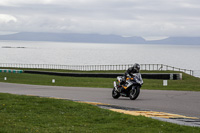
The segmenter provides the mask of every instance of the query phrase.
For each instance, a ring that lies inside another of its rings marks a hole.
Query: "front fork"
[[[117,86],[116,80],[115,82],[114,80],[113,84],[116,91],[118,91]]]

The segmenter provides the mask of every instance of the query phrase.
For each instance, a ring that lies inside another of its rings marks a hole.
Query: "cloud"
[[[31,0],[27,1],[21,0],[0,0],[0,12],[6,16],[0,16],[0,22],[5,22],[0,24],[0,28],[4,30],[16,32],[26,31],[43,32],[56,32],[79,33],[88,33],[111,34],[115,34],[125,36],[200,36],[200,1],[196,0],[126,0],[58,0]],[[11,24],[8,22],[14,22]]]
[[[14,16],[7,14],[0,14],[0,23],[4,23],[17,22],[17,20]]]

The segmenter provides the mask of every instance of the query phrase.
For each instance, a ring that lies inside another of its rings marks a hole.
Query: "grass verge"
[[[20,74],[10,73],[0,73],[0,82],[19,83],[23,84],[44,85],[62,86],[81,87],[91,87],[108,88],[112,88],[113,86],[113,81],[117,79],[115,78],[101,78],[81,77],[76,77],[56,76],[50,75],[30,74],[24,73]],[[183,80],[168,80],[168,86],[163,86],[163,80],[153,79],[144,79],[144,84],[142,88],[142,89],[163,90],[172,90],[193,91],[200,91],[200,78],[197,78],[184,73],[183,74]],[[88,73],[124,73],[124,71],[92,71]],[[141,73],[174,73],[176,72],[170,71],[141,71]],[[84,72],[82,71],[59,70],[42,70],[44,71],[48,71],[67,72]],[[52,79],[55,79],[56,83],[52,83]],[[5,82],[4,77],[8,77],[6,81]]]
[[[200,128],[183,126],[170,123],[164,122],[141,116],[132,116],[110,111],[105,109],[101,109],[95,106],[90,105],[66,100],[53,99],[47,98],[43,98],[31,96],[23,96],[8,94],[0,94],[0,119],[1,117],[0,126],[0,132],[10,133],[11,132],[21,132],[19,133],[28,132],[40,132],[44,133],[55,132],[101,132],[99,133],[106,132],[112,133],[121,132],[135,132],[154,133],[163,132],[178,133],[176,132],[186,133],[191,132],[195,133],[199,133]]]

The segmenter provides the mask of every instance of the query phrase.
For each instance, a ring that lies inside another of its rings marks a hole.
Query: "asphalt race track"
[[[113,88],[96,88],[74,87],[68,87],[48,86],[30,85],[7,83],[1,83],[0,81],[0,92],[5,93],[32,95],[33,95],[49,97],[64,98],[74,100],[86,101],[91,102],[97,102],[125,107],[135,108],[139,109],[155,111],[162,112],[177,114],[186,116],[191,117],[195,117],[200,118],[200,92],[180,91],[172,91],[150,90],[141,90],[141,92],[137,100],[130,100],[129,98],[125,98],[121,97],[118,99],[113,99],[111,95],[112,89]]]

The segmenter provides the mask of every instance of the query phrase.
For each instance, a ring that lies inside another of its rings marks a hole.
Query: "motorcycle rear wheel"
[[[114,99],[118,99],[120,97],[120,93],[119,92],[114,89],[116,88],[113,88],[112,92],[112,96]]]
[[[129,98],[132,100],[138,99],[136,98],[139,96],[140,92],[140,87],[138,85],[135,89],[131,89],[130,91]]]

